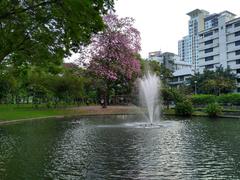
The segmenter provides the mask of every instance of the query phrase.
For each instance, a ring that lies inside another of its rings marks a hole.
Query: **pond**
[[[141,117],[132,115],[124,116],[113,116],[83,117],[78,119],[48,120],[30,121],[17,124],[0,126],[0,180],[43,179],[209,179],[213,178],[222,179],[240,179],[240,121],[232,119],[220,119],[212,120],[204,118],[184,119],[179,119],[166,117],[160,122],[160,126],[152,128],[146,128],[137,124],[143,121]]]

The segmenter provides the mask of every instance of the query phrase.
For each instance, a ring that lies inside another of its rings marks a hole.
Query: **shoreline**
[[[134,115],[139,114],[141,113],[139,109],[135,106],[108,106],[107,108],[103,108],[100,106],[82,106],[78,107],[74,107],[63,109],[63,114],[59,115],[42,116],[29,118],[22,118],[10,120],[0,120],[0,126],[3,125],[14,124],[22,122],[38,120],[56,119],[73,118],[78,118],[90,116],[97,116],[116,115]]]
[[[93,116],[97,116],[118,115],[134,115],[141,114],[142,112],[138,107],[134,106],[108,106],[107,108],[103,108],[100,106],[83,106],[81,107],[75,107],[67,108],[63,110],[63,114],[59,115],[42,116],[38,117],[28,118],[24,118],[9,120],[0,120],[0,126],[2,125],[6,125],[19,123],[29,121],[39,120],[58,119],[73,118],[77,118]],[[216,118],[229,118],[240,119],[240,116],[226,115],[221,115]],[[196,113],[191,116],[198,117],[209,117],[205,114]],[[179,117],[174,114],[175,113],[164,112],[163,114],[167,116],[174,116]]]

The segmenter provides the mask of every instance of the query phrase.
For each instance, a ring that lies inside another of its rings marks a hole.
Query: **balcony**
[[[227,52],[235,52],[236,50],[240,50],[240,46],[235,46],[235,43],[231,43],[233,44],[228,44],[227,47]]]
[[[207,37],[199,38],[199,43],[203,43],[205,41],[212,40],[210,39],[215,39],[219,38],[219,37],[218,33],[214,33],[213,35]]]
[[[232,53],[228,53],[227,57],[228,61],[231,61],[236,59],[240,59],[240,55],[235,55],[235,52],[230,52]]]
[[[232,34],[238,31],[240,31],[240,26],[235,28],[234,25],[233,27],[226,30],[227,35],[228,34]]]
[[[231,70],[232,69],[233,70],[240,69],[240,64],[236,64],[234,61],[234,64],[228,64]]]
[[[216,42],[212,42],[214,43],[206,45],[203,43],[201,43],[200,47],[199,45],[199,50],[202,50],[210,48],[218,47],[219,45],[218,41]]]
[[[204,58],[208,56],[215,56],[219,54],[219,49],[217,48],[212,51],[214,52],[205,53],[204,50],[199,52],[199,59]]]
[[[236,38],[234,34],[230,34],[232,35],[228,35],[227,38],[227,44],[230,43],[234,42],[238,40],[240,40],[240,36],[236,36]]]

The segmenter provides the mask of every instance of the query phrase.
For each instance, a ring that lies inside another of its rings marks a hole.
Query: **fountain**
[[[139,84],[140,90],[140,97],[141,103],[143,107],[146,107],[147,111],[147,116],[150,122],[150,125],[154,124],[154,122],[160,119],[160,108],[159,97],[160,81],[159,77],[155,74],[154,74],[149,71],[147,71],[147,72],[140,81],[140,86]]]

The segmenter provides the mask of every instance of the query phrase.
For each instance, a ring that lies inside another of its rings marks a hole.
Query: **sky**
[[[140,31],[141,35],[141,43],[142,49],[141,53],[142,57],[146,58],[148,56],[148,52],[160,50],[164,52],[172,52],[177,54],[178,42],[182,37],[188,35],[188,23],[189,17],[187,13],[195,9],[202,9],[206,10],[211,13],[218,13],[227,10],[235,14],[239,17],[240,13],[240,0],[115,0],[115,6],[116,14],[120,17],[133,17],[135,20],[135,27]]]

